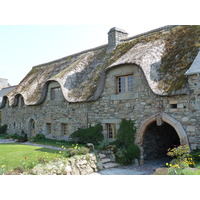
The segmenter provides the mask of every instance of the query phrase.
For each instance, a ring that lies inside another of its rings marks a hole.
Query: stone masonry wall
[[[160,112],[163,112],[180,122],[187,134],[192,149],[200,146],[200,137],[199,133],[200,127],[199,109],[194,108],[196,103],[200,101],[199,95],[194,92],[196,88],[193,88],[191,96],[189,95],[185,95],[169,97],[163,97],[155,95],[151,90],[140,68],[135,65],[124,65],[113,69],[108,72],[104,90],[99,100],[93,102],[81,103],[70,103],[63,99],[61,100],[50,100],[49,93],[48,94],[43,104],[35,106],[20,106],[12,108],[5,108],[2,110],[3,118],[3,122],[9,125],[8,129],[9,133],[19,132],[23,129],[27,133],[31,132],[29,123],[31,119],[35,119],[35,133],[44,133],[48,138],[68,139],[68,136],[63,136],[61,132],[61,124],[67,122],[68,126],[69,135],[79,128],[86,127],[100,123],[103,125],[105,138],[106,136],[106,123],[115,123],[118,130],[122,118],[130,119],[134,121],[137,129],[140,129],[142,123],[150,117]],[[129,75],[134,74],[134,91],[126,93],[120,94],[117,93],[117,82],[116,80],[118,76]],[[52,135],[47,135],[47,123],[52,123]],[[196,81],[196,77],[189,77],[191,86]],[[51,83],[49,86],[49,91],[51,87],[55,87],[57,83]]]
[[[53,162],[53,161],[44,165],[45,164],[40,164],[34,167],[31,171],[31,173],[39,175],[85,175],[93,173],[98,171],[98,162],[95,154],[86,154],[88,155],[77,156],[67,159],[61,159]]]

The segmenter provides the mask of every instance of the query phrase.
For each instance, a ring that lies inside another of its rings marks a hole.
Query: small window
[[[126,92],[133,91],[133,85],[134,79],[133,75],[130,75],[126,76],[122,76],[117,78],[118,83],[117,86],[118,93],[124,93]]]
[[[52,127],[51,123],[47,123],[46,126],[47,130],[47,134],[52,134]]]
[[[62,135],[64,136],[68,136],[69,135],[68,130],[68,124],[66,123],[62,123],[61,126]]]
[[[177,108],[177,104],[170,104],[170,108],[172,109],[176,109]]]
[[[110,139],[115,139],[116,133],[116,125],[114,124],[107,124],[107,138]]]
[[[57,88],[52,88],[51,91],[51,100],[60,100],[62,96],[61,95],[61,88],[59,87],[55,87]]]

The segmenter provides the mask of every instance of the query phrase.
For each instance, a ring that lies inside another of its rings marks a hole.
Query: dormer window
[[[61,92],[61,88],[59,87],[55,87],[57,88],[51,88],[51,100],[60,100],[62,97]]]
[[[133,91],[133,85],[134,79],[133,75],[129,75],[125,76],[121,76],[117,78],[117,89],[118,93],[123,93]]]

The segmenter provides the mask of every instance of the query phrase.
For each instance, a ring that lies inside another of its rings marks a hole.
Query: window
[[[118,83],[117,86],[118,93],[122,93],[126,92],[133,91],[133,79],[134,81],[133,75],[129,75],[125,76],[122,76],[117,78]]]
[[[66,123],[62,123],[61,126],[62,135],[67,136],[68,136],[68,124]]]
[[[177,109],[177,104],[170,104],[170,108],[175,109]]]
[[[47,130],[47,134],[51,134],[52,132],[52,128],[51,123],[47,123],[46,126]]]
[[[116,133],[116,128],[115,124],[107,124],[107,138],[110,139],[115,139]]]
[[[51,100],[60,100],[62,96],[61,95],[61,88],[59,87],[55,87],[57,88],[52,88],[51,91]]]

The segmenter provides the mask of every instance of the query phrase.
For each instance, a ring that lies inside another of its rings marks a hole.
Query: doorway
[[[172,148],[180,145],[180,139],[176,131],[172,126],[165,122],[160,126],[157,126],[156,121],[152,122],[146,130],[146,132],[144,135],[143,142],[144,156],[144,160],[160,159],[168,156],[166,155],[169,148]]]

